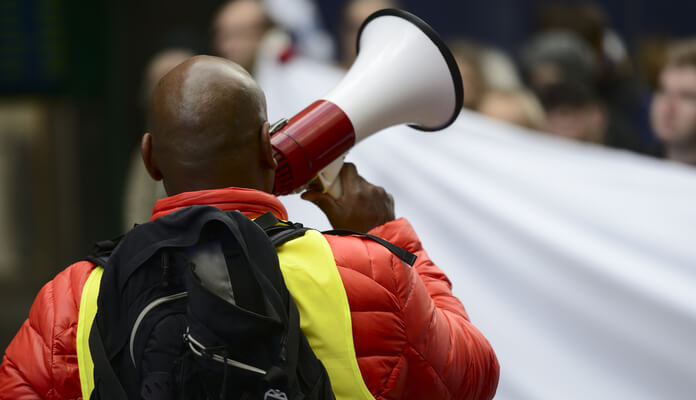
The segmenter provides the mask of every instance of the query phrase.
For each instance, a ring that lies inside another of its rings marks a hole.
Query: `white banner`
[[[447,273],[472,320],[491,342],[502,366],[497,399],[696,399],[696,169],[592,145],[585,145],[522,130],[466,112],[448,130],[438,133],[423,133],[404,127],[393,128],[361,142],[348,156],[365,178],[394,194],[397,215],[409,218],[433,260]],[[315,206],[292,196],[283,199],[292,219],[318,228],[328,228],[328,223]]]

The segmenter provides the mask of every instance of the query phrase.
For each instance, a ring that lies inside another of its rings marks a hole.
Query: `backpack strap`
[[[126,393],[117,376],[107,356],[96,319],[92,315],[88,331],[88,354],[91,354],[90,361],[93,365],[92,371],[85,371],[85,373],[93,373],[92,377],[86,378],[92,387],[87,391],[92,399],[98,398],[98,391],[93,389],[98,385],[103,385],[107,387],[107,392],[112,394],[114,399],[121,400],[128,400]],[[113,239],[96,242],[92,252],[83,259],[91,262],[102,269],[106,266],[110,256],[124,235],[121,235]],[[83,296],[88,296],[97,294],[99,290],[97,285],[97,291],[93,294],[87,293],[90,292],[83,287]],[[97,375],[102,379],[98,383],[93,380]],[[98,284],[102,276],[100,272],[96,278]],[[81,377],[81,385],[87,385],[88,382],[83,382]],[[80,312],[84,311],[81,303]],[[93,300],[96,306],[96,297]],[[86,349],[80,349],[84,352]],[[82,344],[78,342],[78,346]]]
[[[324,234],[342,236],[350,236],[350,235],[363,237],[376,242],[388,249],[393,254],[402,261],[412,267],[418,257],[416,255],[388,241],[377,236],[372,235],[349,230],[330,230],[322,232]]]
[[[107,356],[96,319],[92,325],[89,337],[89,343],[93,361],[95,376],[102,378],[101,382],[106,388],[105,392],[110,394],[110,398],[118,400],[128,400],[128,397],[115,372]],[[96,398],[97,391],[95,389],[92,393],[91,398]],[[100,384],[95,382],[95,386]]]
[[[289,377],[294,378],[294,373],[291,373],[296,369],[298,361],[298,355],[300,343],[300,325],[299,312],[293,301],[293,304],[289,304],[288,309],[289,313],[288,317],[287,347],[286,360],[287,362],[286,367],[289,374]]]
[[[267,212],[254,220],[254,222],[262,228],[275,248],[291,240],[304,235],[304,233],[310,229],[305,227],[300,223],[295,223],[287,221],[282,221],[276,218],[271,212]]]
[[[304,227],[302,224],[283,221],[276,218],[271,212],[267,212],[254,220],[267,234],[275,247],[277,247],[286,242],[303,235],[309,228]],[[386,248],[398,258],[412,267],[418,256],[388,241],[377,236],[372,235],[349,230],[329,230],[321,232],[324,234],[342,236],[348,236],[350,235],[363,237],[369,239],[378,243]]]

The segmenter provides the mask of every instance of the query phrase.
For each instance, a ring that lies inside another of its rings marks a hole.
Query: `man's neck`
[[[691,165],[696,167],[696,141],[688,144],[670,145],[666,145],[666,155],[668,159],[679,162]]]
[[[269,193],[272,191],[268,188],[269,183],[264,183],[264,180],[269,180],[260,173],[254,173],[250,170],[247,175],[231,177],[227,176],[217,176],[213,174],[201,174],[202,177],[188,176],[176,182],[165,181],[165,186],[168,196],[176,195],[180,193],[214,189],[221,189],[230,187],[247,188],[266,192]],[[270,186],[272,189],[272,182]]]

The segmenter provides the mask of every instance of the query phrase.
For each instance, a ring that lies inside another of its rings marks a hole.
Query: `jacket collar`
[[[152,220],[168,214],[182,208],[194,205],[207,205],[216,207],[224,211],[234,210],[238,210],[250,218],[255,218],[269,211],[273,213],[276,218],[283,220],[287,220],[287,211],[280,201],[273,195],[253,189],[233,187],[228,188],[205,190],[186,192],[158,200],[153,209]]]

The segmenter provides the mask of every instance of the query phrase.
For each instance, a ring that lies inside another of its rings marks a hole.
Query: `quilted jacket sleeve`
[[[0,399],[79,399],[81,395],[76,353],[75,338],[80,298],[83,284],[94,266],[88,262],[79,262],[64,270],[42,288],[32,306],[28,317],[6,350],[0,368]]]
[[[493,350],[488,341],[470,321],[462,303],[452,293],[451,284],[447,277],[431,260],[423,248],[414,230],[405,219],[399,219],[373,229],[370,233],[384,238],[417,255],[418,259],[412,269],[394,267],[397,278],[405,270],[404,280],[409,282],[396,290],[400,298],[401,312],[408,344],[404,350],[405,357],[408,361],[408,371],[404,372],[406,381],[419,382],[408,387],[408,398],[492,399],[495,394],[499,376],[499,366]]]
[[[452,285],[446,275],[432,261],[425,251],[411,225],[404,218],[373,229],[370,233],[384,238],[419,256],[412,270],[416,272],[411,279],[412,286],[402,309],[409,333],[410,343],[414,351],[419,353],[427,367],[437,371],[447,389],[454,398],[469,399],[491,399],[495,395],[500,371],[497,359],[491,346],[481,332],[471,323],[462,303],[452,293]],[[423,341],[419,336],[424,334],[426,335]],[[446,349],[446,356],[441,352]]]

